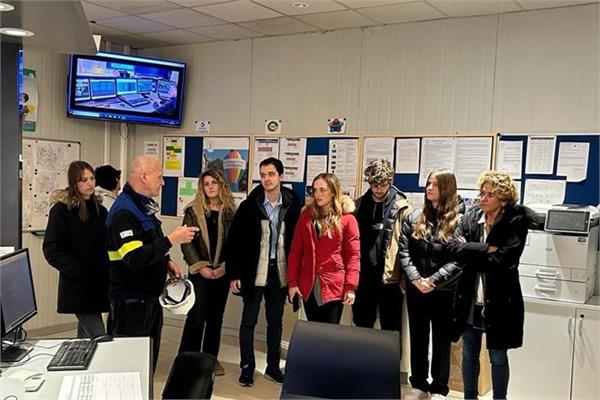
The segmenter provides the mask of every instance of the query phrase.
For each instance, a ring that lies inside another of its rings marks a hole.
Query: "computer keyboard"
[[[48,371],[82,370],[86,370],[89,365],[97,347],[97,343],[95,341],[88,339],[76,339],[63,342],[57,352],[47,366]]]
[[[121,95],[120,98],[128,104],[134,107],[140,106],[149,103],[149,101],[144,97],[139,94],[130,94],[126,95]]]

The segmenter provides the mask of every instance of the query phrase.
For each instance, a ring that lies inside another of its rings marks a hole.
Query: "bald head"
[[[157,159],[144,155],[135,158],[133,161],[129,171],[128,180],[129,185],[138,193],[150,197],[157,197],[163,184],[161,165]]]

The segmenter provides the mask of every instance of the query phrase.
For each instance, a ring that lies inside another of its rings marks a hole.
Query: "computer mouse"
[[[104,334],[94,337],[93,340],[98,343],[113,341],[113,337],[111,335],[107,334]]]

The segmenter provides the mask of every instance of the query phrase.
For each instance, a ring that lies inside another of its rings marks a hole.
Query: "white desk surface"
[[[149,399],[152,395],[152,383],[150,339],[146,337],[131,338],[117,338],[109,342],[99,343],[88,369],[81,371],[47,371],[46,367],[50,360],[52,355],[58,350],[59,346],[65,339],[57,339],[34,341],[30,341],[26,343],[33,343],[35,347],[28,357],[36,356],[29,361],[24,362],[27,358],[19,362],[19,366],[14,367],[2,368],[2,375],[0,379],[0,400],[5,398],[13,400],[32,399],[57,399],[60,389],[63,376],[71,375],[110,372],[139,372],[143,399]],[[42,372],[46,380],[37,392],[26,392],[23,398],[23,391],[14,392],[20,394],[15,397],[11,397],[14,380],[7,377],[12,373],[19,370]]]

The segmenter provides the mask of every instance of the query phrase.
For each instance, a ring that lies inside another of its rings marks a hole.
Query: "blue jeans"
[[[462,370],[464,389],[464,399],[478,399],[478,380],[480,367],[479,362],[479,356],[481,348],[481,339],[484,331],[476,329],[469,325],[466,329],[462,336],[463,342],[463,349]],[[488,349],[492,370],[493,399],[506,399],[509,377],[509,363],[506,349],[500,350],[496,350]]]

